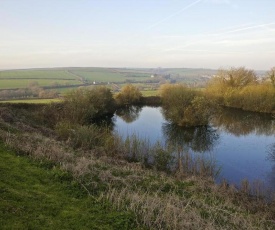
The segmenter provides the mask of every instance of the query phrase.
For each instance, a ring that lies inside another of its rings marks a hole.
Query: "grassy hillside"
[[[129,78],[137,80],[141,80],[150,79],[151,74],[170,74],[174,77],[188,78],[204,76],[205,75],[212,75],[216,73],[216,70],[204,69],[180,68],[165,68],[161,69],[143,68],[138,69],[136,68],[107,68],[85,67],[81,67],[77,68],[65,68],[43,69],[16,70],[0,71],[0,79],[46,79],[69,80],[79,80],[81,77],[91,81],[96,81],[107,82],[109,81],[116,82],[124,81]]]
[[[74,181],[69,174],[55,167],[51,164],[46,162],[42,163],[31,160],[27,157],[18,155],[8,149],[0,142],[0,223],[1,229],[135,229],[134,215],[129,212],[118,212],[113,210],[108,203],[97,202],[95,198],[87,196],[87,192]]]
[[[0,79],[0,89],[7,89],[22,88],[26,88],[30,86],[32,84],[36,84],[36,83],[41,87],[46,86],[50,86],[55,87],[53,86],[64,85],[62,86],[69,85],[67,86],[71,85],[80,84],[80,82],[76,80],[64,80],[46,79],[39,78],[37,79],[25,79],[21,78],[23,79]]]
[[[27,69],[25,70],[14,70],[0,71],[0,79],[9,79],[13,78],[24,79],[69,79],[74,80],[75,78],[75,76],[71,74],[66,70],[46,69],[40,69],[42,70],[34,69]]]
[[[103,71],[90,71],[76,70],[71,72],[86,79],[91,82],[95,81],[98,82],[116,82],[121,81],[121,82],[125,81],[124,75],[119,73],[113,72],[107,70]]]

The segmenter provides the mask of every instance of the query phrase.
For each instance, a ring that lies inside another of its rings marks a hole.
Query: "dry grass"
[[[178,173],[173,175],[155,170],[146,169],[141,162],[130,163],[122,158],[111,157],[101,148],[90,150],[76,150],[57,140],[52,137],[46,137],[34,127],[29,127],[25,124],[24,132],[20,132],[18,123],[7,123],[0,118],[1,127],[9,127],[5,129],[0,129],[0,137],[9,147],[22,154],[27,154],[36,159],[42,160],[46,159],[70,173],[86,190],[90,195],[95,196],[100,202],[111,202],[114,207],[119,210],[128,210],[135,213],[137,222],[151,229],[275,229],[275,208],[273,203],[269,204],[258,198],[251,197],[247,194],[251,187],[244,180],[242,192],[224,182],[220,185],[216,185],[209,179]]]

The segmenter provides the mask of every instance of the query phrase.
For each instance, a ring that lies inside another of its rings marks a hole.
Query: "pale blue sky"
[[[190,67],[217,68],[221,67],[244,66],[248,68],[265,70],[275,66],[275,0],[135,0],[0,0],[0,69],[43,67],[83,66],[122,67]]]

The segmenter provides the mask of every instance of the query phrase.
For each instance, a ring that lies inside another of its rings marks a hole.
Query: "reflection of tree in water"
[[[138,106],[130,106],[128,107],[127,107],[120,109],[116,111],[116,115],[120,117],[122,119],[127,123],[131,123],[136,120],[139,116],[140,113],[142,109],[142,107]]]
[[[111,131],[113,131],[115,126],[114,119],[113,115],[107,115],[105,116],[104,116],[94,120],[93,121],[91,124],[94,124],[99,126],[100,127],[105,127],[109,129]]]
[[[181,175],[192,172],[192,175],[209,176],[214,177],[217,171],[216,169],[215,160],[211,158],[211,154],[194,154],[189,152],[190,149],[195,152],[204,153],[213,149],[219,138],[219,136],[215,129],[211,128],[210,126],[186,127],[181,127],[176,125],[172,123],[165,123],[162,127],[163,134],[167,144],[171,149],[174,153],[174,163],[173,167],[175,171]]]
[[[259,135],[263,134],[268,135],[275,134],[275,124],[274,120],[270,115],[244,111],[237,109],[224,109],[219,113],[212,118],[211,122],[213,126],[224,130],[237,136],[246,135],[253,132]]]
[[[268,175],[268,179],[271,186],[274,191],[275,191],[275,165],[273,165],[271,171]],[[267,149],[268,157],[267,155],[267,160],[274,162],[275,162],[275,142],[273,145],[269,146],[268,151]]]
[[[178,126],[172,123],[167,123],[162,126],[163,133],[167,144],[177,149],[187,150],[191,149],[195,152],[202,152],[211,151],[217,142],[219,138],[219,135],[216,130],[209,126],[187,127],[189,128]]]

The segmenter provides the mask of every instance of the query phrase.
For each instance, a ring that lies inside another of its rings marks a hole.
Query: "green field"
[[[0,103],[24,103],[39,104],[46,104],[55,102],[59,102],[62,100],[57,98],[53,99],[41,99],[37,98],[39,99],[30,99],[14,100],[10,100],[0,101]]]
[[[9,229],[107,229],[135,229],[134,215],[129,212],[124,211],[118,212],[112,209],[109,203],[97,202],[96,197],[88,196],[85,190],[78,185],[69,174],[55,167],[51,164],[46,162],[36,162],[25,156],[20,156],[10,151],[0,142],[0,225],[2,230]]]
[[[143,92],[144,96],[156,95],[156,92],[147,92],[158,88],[160,83],[162,84],[166,82],[180,83],[184,83],[194,87],[205,87],[205,85],[211,76],[216,73],[216,70],[206,69],[178,68],[112,68],[90,67],[69,67],[67,68],[30,69],[14,70],[10,70],[0,71],[0,90],[9,89],[19,89],[28,88],[32,85],[36,85],[40,87],[49,87],[55,89],[59,94],[63,95],[70,90],[77,88],[76,85],[93,84],[93,83],[100,84],[113,83],[119,86],[111,85],[110,86],[115,92],[124,85],[130,83],[135,84],[139,83]],[[157,76],[154,78],[150,78],[153,74]]]
[[[121,73],[111,72],[106,71],[104,72],[84,71],[73,71],[73,73],[86,79],[91,82],[95,81],[98,82],[116,82],[123,81],[125,80],[124,75],[120,74]]]
[[[74,85],[82,83],[76,80],[64,80],[46,79],[25,79],[21,78],[23,79],[13,79],[9,80],[5,79],[0,79],[0,89],[7,89],[22,88],[26,88],[33,84],[38,84],[38,86],[48,86],[67,85]]]
[[[7,79],[16,78],[29,79],[27,78],[36,79],[49,79],[47,78],[56,79],[69,79],[73,80],[77,78],[66,70],[54,70],[50,69],[36,70],[28,69],[30,70],[14,70],[4,71],[0,71],[0,79],[6,78]]]
[[[146,97],[147,96],[156,96],[160,93],[156,90],[143,90],[142,92],[141,90],[142,96]]]
[[[114,71],[110,69],[107,69],[103,70],[93,70],[89,71],[77,70],[70,71],[76,75],[84,78],[90,82],[96,81],[97,82],[123,82],[127,80],[134,80],[139,81],[144,80],[148,80],[150,75],[146,74],[138,73],[131,73],[129,72],[125,73],[117,71]]]

